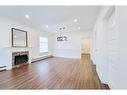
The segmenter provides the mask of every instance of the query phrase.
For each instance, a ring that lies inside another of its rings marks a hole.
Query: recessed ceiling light
[[[50,26],[46,25],[46,29],[47,28]]]
[[[25,16],[28,20],[30,17],[27,13]]]
[[[55,31],[56,33],[58,32],[56,31]]]
[[[79,30],[82,28],[78,27],[78,31]]]
[[[78,20],[79,19],[74,19],[74,22],[77,22]]]

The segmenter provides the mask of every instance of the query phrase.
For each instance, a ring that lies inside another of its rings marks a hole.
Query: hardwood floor
[[[90,60],[91,62],[90,58],[90,54],[82,54],[81,57],[81,61],[82,59],[83,63],[88,64],[90,64]]]
[[[101,85],[98,77],[97,74],[93,68],[91,64],[86,64],[80,60],[76,59],[58,58],[50,58],[41,61],[35,62],[29,65],[25,65],[25,66],[8,71],[6,71],[0,72],[0,89],[101,89]]]

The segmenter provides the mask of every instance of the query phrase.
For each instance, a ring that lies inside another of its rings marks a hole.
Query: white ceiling
[[[59,28],[62,27],[66,27],[65,32],[82,31],[88,31],[92,29],[94,25],[99,12],[101,7],[99,6],[1,6],[0,9],[0,15],[2,15],[9,18],[20,22],[28,25],[33,26],[39,29],[44,30],[51,33],[55,33],[55,31],[59,31]],[[76,17],[78,20],[78,22],[74,23],[73,21]],[[28,19],[26,19],[25,16],[27,14],[31,17]],[[78,27],[82,28],[79,30],[76,28]],[[48,25],[49,27],[47,28],[44,26]]]

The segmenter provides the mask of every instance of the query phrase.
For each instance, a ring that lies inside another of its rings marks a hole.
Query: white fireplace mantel
[[[31,47],[22,48],[10,47],[0,47],[0,66],[6,66],[7,71],[8,70],[12,69],[12,53],[15,52],[29,51],[29,63],[31,63],[31,55],[30,50],[31,52]]]

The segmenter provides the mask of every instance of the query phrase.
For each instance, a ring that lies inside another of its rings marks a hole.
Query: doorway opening
[[[90,63],[90,52],[91,42],[91,38],[88,38],[84,37],[82,38],[81,39],[81,58],[83,62],[83,63],[88,64]]]

